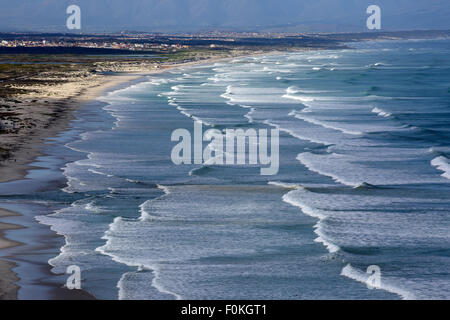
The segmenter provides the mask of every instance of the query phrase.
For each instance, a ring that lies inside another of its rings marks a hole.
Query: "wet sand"
[[[17,296],[18,286],[14,283],[19,279],[16,275],[12,270],[17,264],[4,260],[0,260],[0,300],[8,300],[15,299]],[[20,245],[18,242],[7,239],[4,235],[4,231],[18,229],[23,227],[18,225],[0,222],[0,249],[3,249]],[[0,218],[11,216],[17,216],[18,214],[8,210],[0,209]]]

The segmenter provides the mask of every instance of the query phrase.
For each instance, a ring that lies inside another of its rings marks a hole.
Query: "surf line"
[[[172,161],[175,165],[188,164],[219,165],[261,165],[260,172],[261,175],[274,175],[278,173],[279,167],[279,133],[278,129],[270,129],[270,155],[268,143],[269,138],[268,129],[261,129],[257,130],[252,128],[246,130],[242,129],[225,129],[224,132],[214,128],[209,129],[203,133],[203,129],[202,122],[194,122],[194,140],[189,130],[181,128],[173,131],[171,137],[171,141],[180,142],[172,148],[171,157]],[[204,149],[203,142],[209,142]]]

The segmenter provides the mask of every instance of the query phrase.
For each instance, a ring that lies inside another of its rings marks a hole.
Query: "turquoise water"
[[[51,215],[38,215],[36,219],[66,237],[61,252],[49,260],[55,274],[63,274],[67,266],[75,264],[81,267],[83,278],[82,287],[99,298],[124,299],[434,299],[450,297],[449,221],[450,207],[450,40],[390,41],[353,44],[353,49],[334,51],[316,51],[252,57],[175,70],[150,77],[102,96],[103,107],[93,106],[80,112],[70,131],[58,137],[48,149],[46,163],[61,163],[65,183],[57,190],[28,190],[10,185],[12,195],[4,197],[4,201],[26,201],[49,206]],[[169,157],[175,143],[170,140],[172,131],[179,128],[192,130],[195,120],[206,128],[280,129],[280,171],[274,176],[261,176],[258,165],[174,165]],[[379,266],[382,280],[378,289],[368,289],[366,269],[371,265]],[[36,171],[34,180],[50,176]]]

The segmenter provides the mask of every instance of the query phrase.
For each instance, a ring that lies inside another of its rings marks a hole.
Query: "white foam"
[[[286,94],[282,96],[284,98],[298,101],[303,102],[311,102],[315,100],[313,97],[304,96],[300,96],[291,94]]]
[[[159,283],[160,267],[157,265],[148,266],[140,265],[137,267],[138,271],[151,270],[153,277],[151,282],[151,286],[161,293],[174,296],[176,300],[181,300],[184,298],[176,293],[175,293],[166,289],[161,285]],[[143,293],[142,292],[131,290],[127,290],[127,276],[133,273],[124,273],[121,277],[117,285],[118,290],[119,288],[118,299],[121,300],[144,300],[147,296],[141,297],[138,295]]]
[[[93,201],[89,202],[89,203],[85,205],[85,209],[91,212],[98,213],[105,212],[105,210],[100,208],[101,207],[96,206],[94,201]]]
[[[339,251],[340,247],[331,242],[331,241],[325,234],[322,230],[322,225],[320,220],[314,227],[315,229],[314,233],[315,232],[318,236],[314,241],[320,243],[322,243],[330,253],[335,253]]]
[[[367,65],[367,68],[373,68],[378,67],[389,66],[391,65],[382,62],[378,62],[376,63]]]
[[[379,116],[386,117],[390,117],[392,114],[383,110],[379,108],[376,107],[372,109],[372,112],[378,114]]]
[[[157,198],[149,200],[146,201],[139,206],[140,212],[141,214],[138,220],[143,221],[147,221],[155,219],[160,219],[161,217],[155,215],[150,213],[149,207],[153,202],[163,198],[164,197],[170,194],[170,190],[169,187],[162,185],[157,184],[157,187],[165,193],[161,196]]]
[[[96,174],[105,176],[110,177],[115,177],[112,175],[108,174],[92,169],[88,169],[88,171],[93,173]]]
[[[294,94],[299,92],[300,91],[298,87],[294,86],[291,86],[287,88],[286,91],[287,94]]]
[[[305,152],[298,155],[297,159],[310,170],[319,174],[330,177],[334,180],[348,186],[355,187],[361,185],[365,181],[355,181],[346,179],[343,177],[326,170],[322,168],[324,164],[316,157],[327,157],[323,156],[315,155],[309,152]],[[326,156],[331,157],[341,157],[337,154],[330,154]],[[326,163],[324,168],[327,168]]]
[[[124,264],[131,267],[135,267],[139,270],[145,268],[153,271],[154,276],[152,282],[152,286],[160,292],[164,294],[168,294],[174,296],[176,300],[180,300],[183,298],[181,296],[164,288],[163,286],[158,283],[159,273],[159,266],[156,264],[146,264],[144,265],[140,263],[132,261],[128,259],[122,259],[117,256],[113,252],[109,250],[111,239],[109,235],[112,232],[118,231],[117,227],[118,227],[123,220],[123,217],[116,217],[113,222],[109,225],[109,229],[105,233],[102,239],[106,240],[105,245],[99,247],[94,250],[104,255],[111,257],[113,261]],[[123,286],[120,280],[117,285],[119,289],[119,299],[124,299],[127,297],[123,292]],[[166,187],[160,186],[164,189]],[[140,218],[138,221],[142,221]]]
[[[169,81],[167,79],[161,78],[149,78],[150,81],[148,82],[151,83],[153,85],[160,86],[162,84],[167,84]]]
[[[327,217],[326,213],[322,210],[313,208],[307,205],[301,201],[301,197],[298,191],[300,190],[304,192],[303,188],[294,187],[294,190],[289,192],[282,197],[283,201],[292,205],[292,206],[299,207],[303,213],[309,216],[319,219],[319,221],[314,226],[314,231],[318,237],[315,240],[315,242],[322,243],[330,253],[335,253],[339,251],[340,247],[333,243],[325,234],[322,229],[322,221],[326,219]],[[292,185],[278,182],[273,182],[269,184],[284,186],[282,185],[292,188]]]
[[[351,130],[345,128],[339,127],[329,122],[318,120],[307,116],[297,112],[291,112],[289,115],[301,120],[330,129],[339,131],[346,134],[353,135],[362,135],[363,133],[364,132]]]
[[[431,165],[435,167],[439,170],[444,172],[441,176],[446,178],[449,179],[450,179],[450,160],[447,158],[443,156],[438,156],[431,161]]]
[[[255,112],[255,108],[251,107],[249,112],[245,115],[243,116],[246,117],[248,119],[249,123],[253,123],[254,121],[253,116],[252,118],[252,114]]]
[[[319,144],[328,145],[332,144],[332,142],[323,140],[310,135],[305,135],[301,134],[297,131],[301,131],[306,133],[308,133],[303,130],[300,130],[295,131],[291,129],[285,128],[275,123],[270,120],[264,120],[263,123],[274,127],[279,130],[279,131],[284,132],[297,139],[305,141],[308,141]]]
[[[411,293],[403,289],[393,285],[388,282],[381,273],[380,283],[377,288],[372,285],[375,289],[380,289],[399,295],[402,299],[407,300],[416,300],[415,296]],[[367,284],[370,276],[370,274],[361,271],[353,267],[349,263],[341,270],[341,275],[360,282]]]
[[[273,185],[288,189],[298,189],[303,187],[299,184],[292,183],[288,183],[277,181],[269,181],[268,183],[269,185]]]

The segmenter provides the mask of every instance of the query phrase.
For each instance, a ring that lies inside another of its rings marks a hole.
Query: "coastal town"
[[[38,47],[47,48],[58,47],[75,48],[92,48],[115,49],[130,50],[134,51],[153,50],[167,51],[175,49],[188,49],[189,45],[183,45],[178,43],[174,44],[158,43],[147,42],[143,43],[136,43],[121,41],[109,41],[93,40],[89,38],[72,41],[62,40],[51,38],[49,40],[45,39],[39,40],[24,40],[20,39],[8,40],[2,40],[0,43],[0,47],[12,48],[21,47]]]
[[[446,31],[426,31],[417,33],[405,32],[377,32],[332,34],[328,33],[262,33],[210,32],[194,34],[171,34],[124,32],[116,34],[39,33],[0,33],[0,54],[25,54],[29,53],[36,54],[52,53],[57,54],[99,54],[106,54],[163,53],[172,53],[200,49],[227,50],[241,49],[248,50],[256,50],[260,49],[269,50],[275,48],[279,50],[306,49],[336,49],[345,47],[345,43],[378,39],[406,39],[418,36],[422,38],[449,36]]]
[[[0,53],[14,52],[25,53],[27,48],[38,48],[44,53],[45,49],[54,50],[57,48],[66,50],[76,49],[74,50],[84,49],[95,53],[95,50],[104,50],[105,54],[109,49],[111,53],[156,52],[175,52],[192,48],[229,49],[237,47],[250,47],[271,45],[264,42],[268,39],[274,39],[277,44],[284,43],[288,46],[303,46],[307,43],[314,46],[321,42],[317,39],[306,41],[304,39],[310,39],[300,35],[294,34],[289,37],[282,36],[252,33],[239,34],[229,33],[212,34],[208,33],[194,35],[188,34],[176,35],[142,34],[125,33],[117,34],[107,34],[103,35],[99,34],[88,35],[78,34],[29,34],[11,33],[9,34],[0,34]]]

